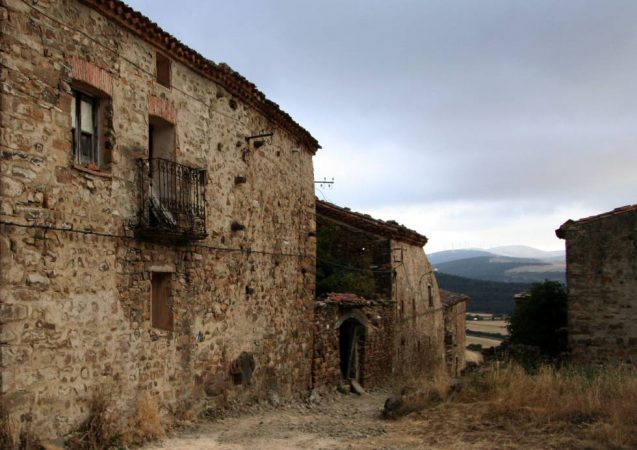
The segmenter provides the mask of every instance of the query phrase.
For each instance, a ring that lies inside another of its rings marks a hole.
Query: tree
[[[373,271],[368,269],[369,265],[362,264],[361,255],[347,250],[347,246],[342,245],[342,240],[347,239],[347,235],[342,234],[336,226],[320,226],[317,231],[317,257],[316,290],[317,297],[328,292],[353,293],[368,299],[373,298],[377,290]]]
[[[528,297],[518,300],[508,325],[511,343],[533,346],[538,348],[541,354],[555,357],[566,350],[567,304],[567,295],[564,287],[561,283],[547,280],[543,283],[536,283],[532,285]]]

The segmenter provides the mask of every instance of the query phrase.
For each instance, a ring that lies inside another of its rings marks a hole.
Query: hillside
[[[477,257],[491,257],[495,255],[487,251],[476,249],[460,249],[458,250],[450,250],[435,252],[428,255],[429,262],[434,265],[465,259]]]
[[[512,245],[510,246],[502,246],[490,248],[486,251],[492,254],[517,258],[529,258],[542,260],[561,259],[565,258],[565,250],[546,251],[527,246],[519,245]]]
[[[526,283],[541,282],[547,279],[561,282],[565,282],[565,264],[563,260],[555,261],[545,261],[528,258],[516,258],[501,256],[478,256],[439,263],[433,263],[434,267],[440,272],[461,277],[482,280],[510,283]]]
[[[471,279],[438,272],[436,278],[440,288],[455,292],[466,294],[470,297],[467,307],[467,312],[483,312],[501,314],[509,314],[513,311],[514,303],[513,295],[525,291],[531,286],[527,283],[508,283]]]

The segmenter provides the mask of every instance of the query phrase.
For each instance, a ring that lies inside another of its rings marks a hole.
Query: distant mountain
[[[459,249],[457,250],[450,250],[435,252],[428,255],[429,262],[434,265],[459,260],[476,257],[487,256],[494,256],[494,254],[484,250],[476,249]]]
[[[437,273],[436,278],[440,288],[468,295],[470,298],[467,304],[467,312],[476,312],[500,314],[510,314],[513,310],[515,303],[513,297],[517,293],[523,292],[529,289],[530,284],[520,283],[504,283],[489,281],[470,279],[442,273]]]
[[[564,259],[565,255],[565,250],[546,251],[527,246],[517,245],[512,246],[504,246],[494,247],[487,250],[489,253],[504,256],[516,258],[529,258],[543,260],[552,260],[561,258]]]
[[[500,282],[530,283],[543,281],[547,279],[561,282],[565,282],[565,262],[561,260],[557,261],[543,261],[538,259],[524,258],[516,258],[490,255],[474,257],[433,264],[434,268],[443,273],[473,279]]]

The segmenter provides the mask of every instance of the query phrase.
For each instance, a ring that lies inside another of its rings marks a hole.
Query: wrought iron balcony
[[[182,165],[169,160],[158,158],[138,159],[138,166],[140,185],[140,199],[139,220],[136,234],[141,237],[160,240],[181,241],[198,240],[207,237],[205,222],[205,204],[206,170]]]

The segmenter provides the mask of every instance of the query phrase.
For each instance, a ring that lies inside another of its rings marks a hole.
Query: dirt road
[[[307,404],[287,405],[274,408],[270,406],[254,407],[243,415],[202,424],[198,428],[147,446],[143,450],[232,450],[317,449],[388,450],[417,449],[519,449],[582,448],[583,442],[563,430],[535,429],[520,424],[494,423],[485,420],[478,404],[458,404],[442,403],[436,406],[394,421],[387,421],[380,418],[380,412],[386,398],[387,393],[368,393],[362,396],[337,394],[321,400],[319,404]]]
[[[145,447],[145,450],[172,449],[176,450],[249,449],[257,450],[282,449],[336,449],[359,448],[382,448],[379,438],[387,434],[387,422],[379,418],[380,411],[387,395],[382,393],[368,393],[363,396],[335,394],[327,398],[322,398],[318,404],[300,404],[286,405],[275,408],[270,406],[252,407],[248,413],[239,417],[227,418],[203,425],[195,430],[157,444]],[[350,444],[367,442],[371,447],[350,447]]]

